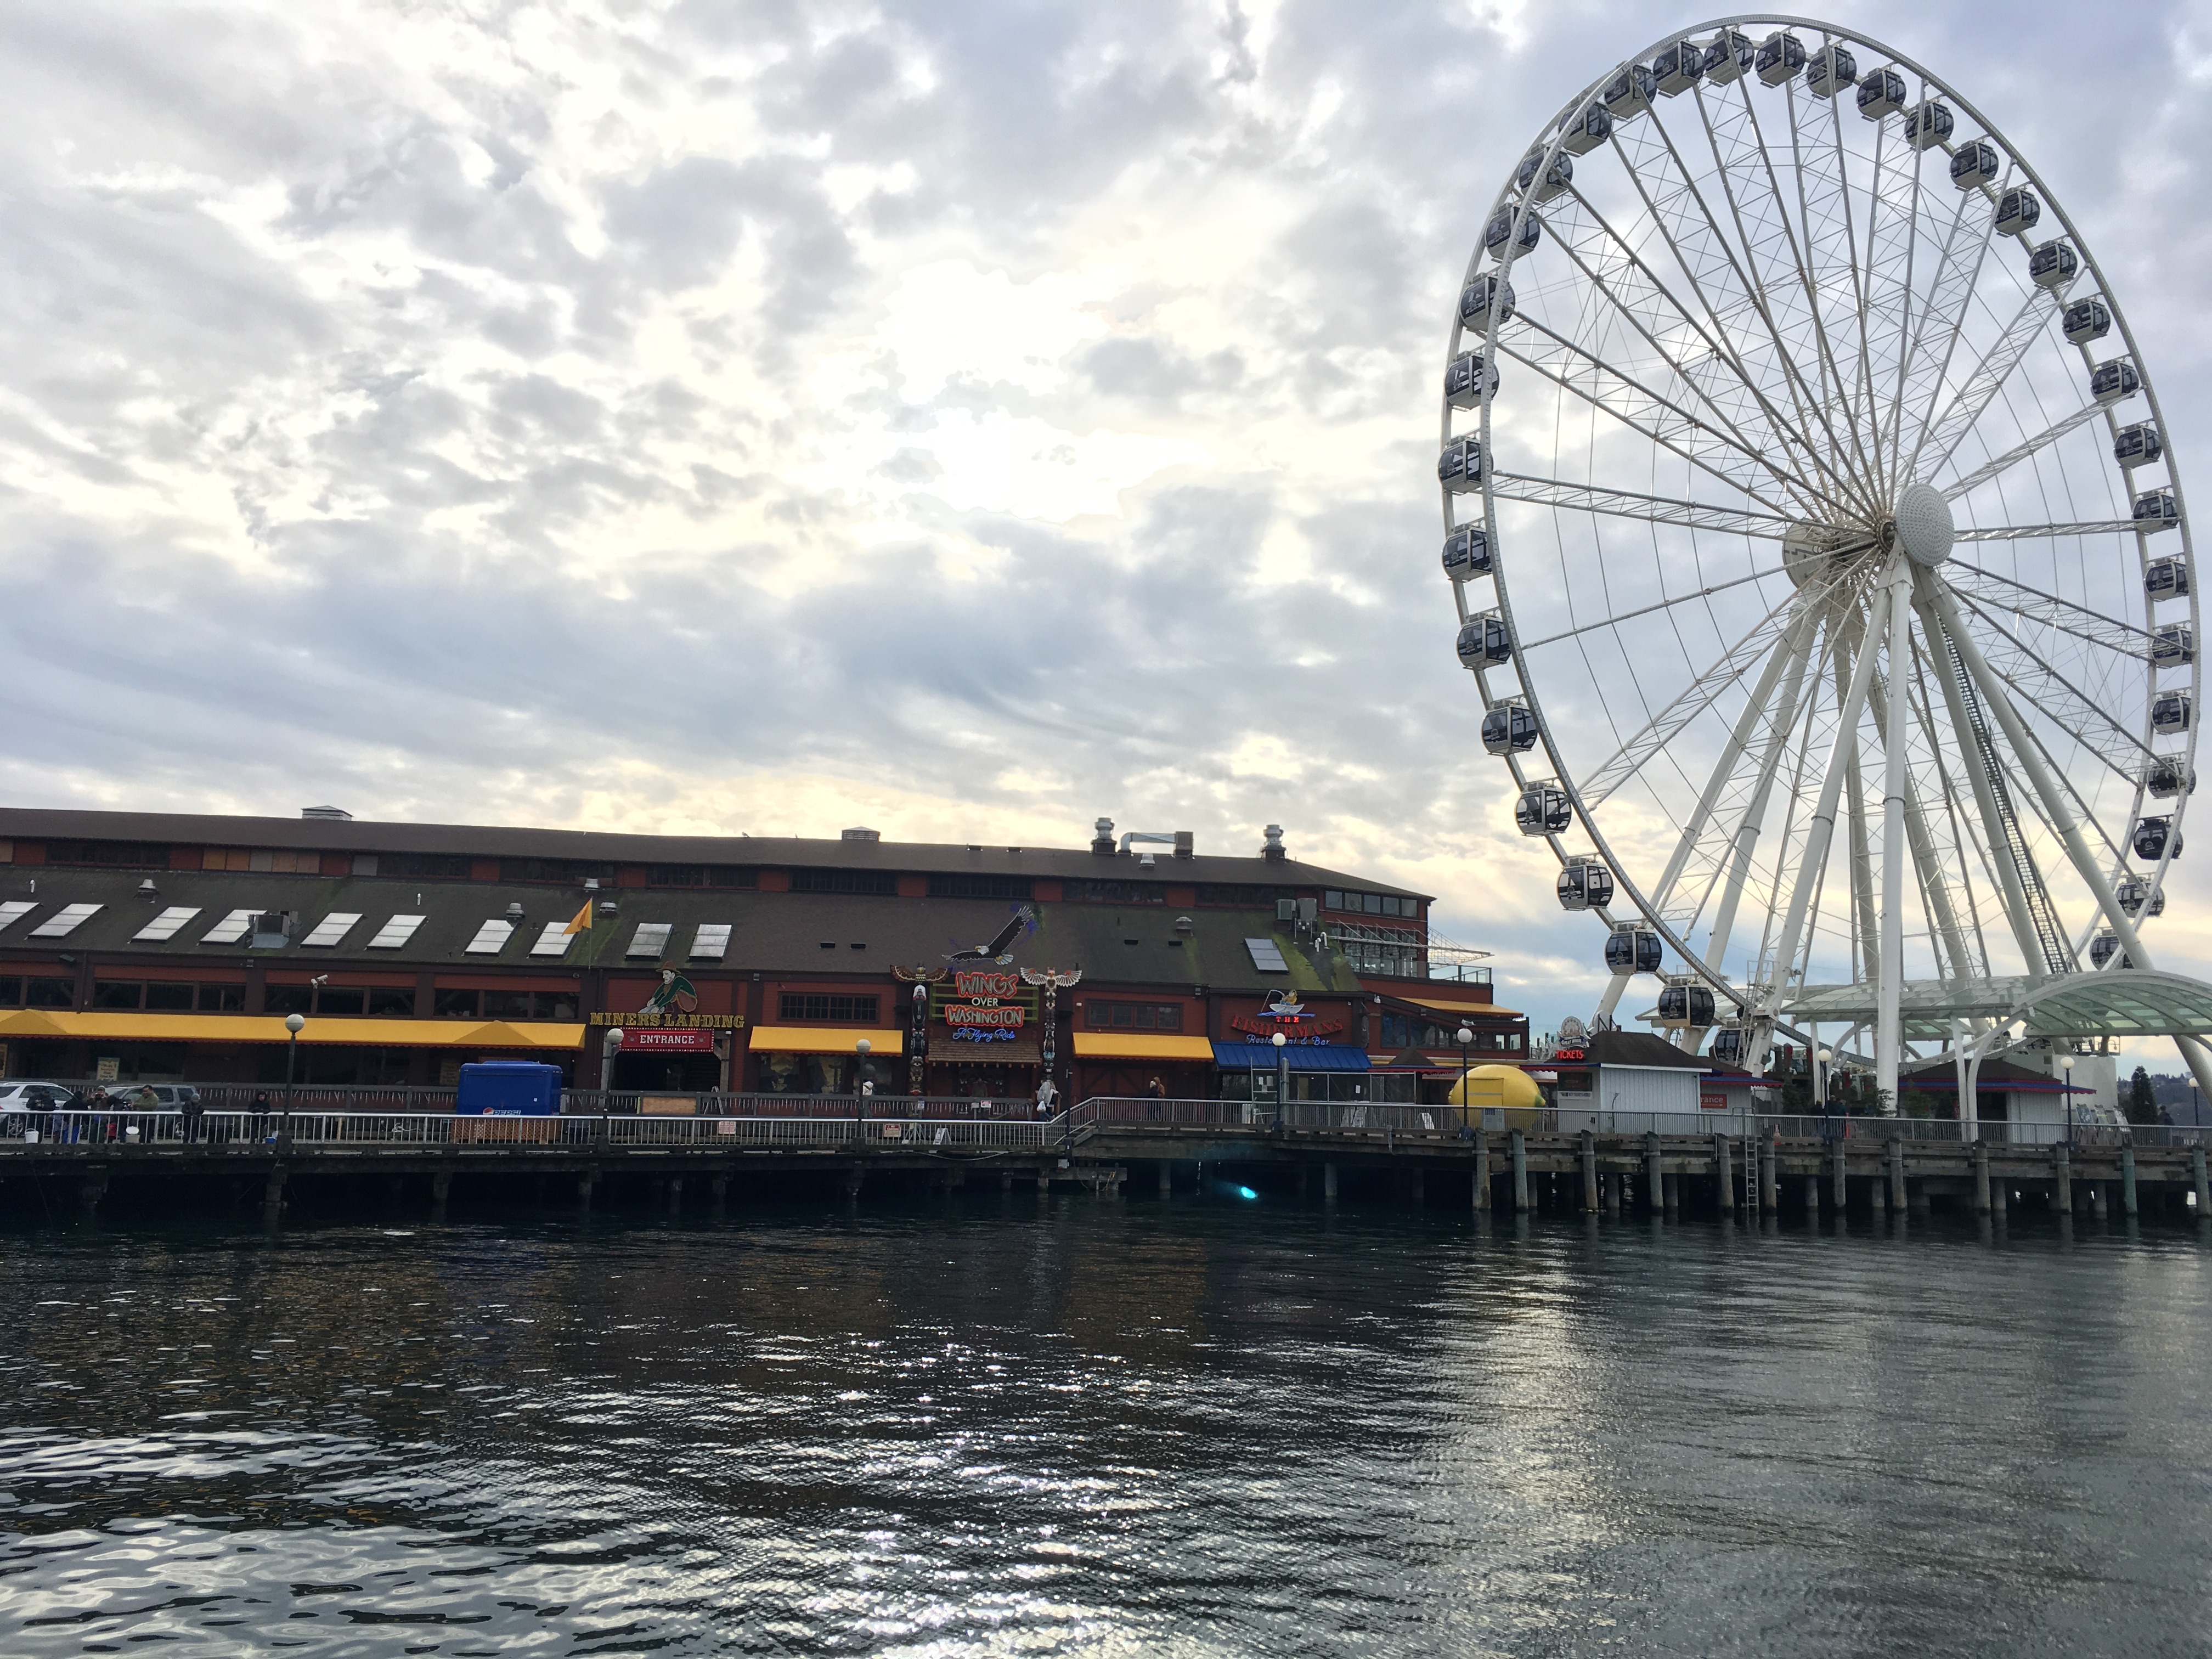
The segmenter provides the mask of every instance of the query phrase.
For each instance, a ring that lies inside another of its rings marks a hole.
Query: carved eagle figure
[[[956,963],[990,960],[1000,965],[1010,963],[1012,958],[1010,948],[1016,938],[1036,924],[1036,912],[1030,905],[1024,903],[1018,908],[995,937],[988,944],[972,946],[948,954],[945,960]]]

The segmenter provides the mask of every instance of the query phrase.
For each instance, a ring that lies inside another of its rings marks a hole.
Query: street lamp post
[[[1468,1113],[1469,1052],[1475,1035],[1469,1026],[1462,1024],[1455,1032],[1455,1041],[1461,1049],[1462,1060],[1461,1094],[1462,1127],[1463,1133],[1470,1126]]]
[[[1276,1131],[1279,1135],[1285,1128],[1288,1101],[1289,1066],[1287,1054],[1288,1039],[1284,1032],[1278,1030],[1273,1034],[1271,1041],[1275,1051],[1276,1066],[1277,1109],[1275,1125]]]
[[[854,1079],[855,1121],[855,1140],[864,1136],[866,1091],[861,1074],[872,1048],[871,1040],[863,1036],[855,1042],[856,1061]]]
[[[1822,1046],[1814,1050],[1814,1092],[1820,1113],[1824,1120],[1824,1139],[1831,1138],[1832,1132],[1826,1121],[1831,1116],[1828,1069],[1834,1058],[1834,1050]]]
[[[291,1138],[291,1126],[296,1067],[297,1041],[306,1022],[302,1016],[295,1012],[287,1017],[284,1023],[288,1034],[287,1069],[282,1125],[279,1139],[280,1149],[289,1147]]]
[[[2072,1150],[2075,1144],[2075,1129],[2070,1074],[2075,1065],[2075,1057],[2068,1052],[2058,1056],[2060,1080],[2064,1090],[2067,1127],[2067,1146]]]

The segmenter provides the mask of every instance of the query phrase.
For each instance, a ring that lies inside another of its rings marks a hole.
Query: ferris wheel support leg
[[[2177,1036],[2174,1039],[2178,1049],[2205,1097],[2212,1099],[2212,1052],[2201,1039],[2188,1036]]]
[[[1617,973],[1612,976],[1597,1007],[1596,1017],[1601,1020],[1611,1018],[1633,975]],[[2212,1095],[2212,1088],[2208,1088],[2208,1095]]]
[[[1906,701],[1901,695],[1890,695],[1886,710],[1884,804],[1876,1042],[1877,1083],[1886,1115],[1898,1113],[1901,1025],[1900,1004],[1903,979],[1903,902],[1905,882]],[[1887,594],[1892,690],[1902,689],[1899,666],[1910,647],[1911,570],[1900,561],[1891,578]]]
[[[1755,849],[1790,733],[1794,726],[1817,629],[1817,618],[1807,616],[1761,757],[1753,797],[1739,819],[1723,893],[1709,939],[1705,960],[1708,969],[1720,974]]]
[[[2003,901],[2003,908],[2030,979],[2042,979],[2048,974],[2018,872],[2001,853],[2006,843],[2002,814],[1981,766],[1972,726],[1954,678],[1940,658],[1934,665],[1954,737],[1969,779]],[[1947,630],[1927,594],[1918,595],[1921,620],[1933,657]]]
[[[1765,1042],[1771,1039],[1771,1017],[1776,1013],[1805,933],[1814,890],[1827,863],[1844,775],[1844,764],[1871,685],[1875,658],[1888,620],[1886,610],[1877,615],[1864,640],[1847,691],[1838,709],[1836,732],[1816,808],[1811,818],[1778,947],[1759,994],[1762,1012],[1769,1017],[1756,1058],[1764,1062]],[[1884,580],[1893,580],[1905,558],[1901,551],[1893,555]]]

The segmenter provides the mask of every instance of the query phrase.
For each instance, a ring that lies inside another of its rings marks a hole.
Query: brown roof
[[[909,843],[790,837],[666,836],[514,827],[0,807],[0,840],[64,839],[364,853],[421,853],[639,863],[694,863],[842,868],[927,873],[967,872],[1052,878],[1343,888],[1429,898],[1391,884],[1291,860],[1273,864],[1259,856],[1202,855],[1180,860],[1158,848],[1151,869],[1139,864],[1140,854],[1103,855],[1079,848]]]

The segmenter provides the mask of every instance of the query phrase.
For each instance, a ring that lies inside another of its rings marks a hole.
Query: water
[[[2020,1228],[1993,1241],[1917,1221],[1910,1239],[1618,1222],[1590,1226],[1268,1204],[1030,1200],[756,1214],[720,1224],[512,1215],[498,1224],[19,1232],[8,1238],[0,1316],[0,1653],[336,1654],[2193,1655],[2212,1652],[2212,1455],[2206,1382],[2212,1249],[2189,1233]]]

